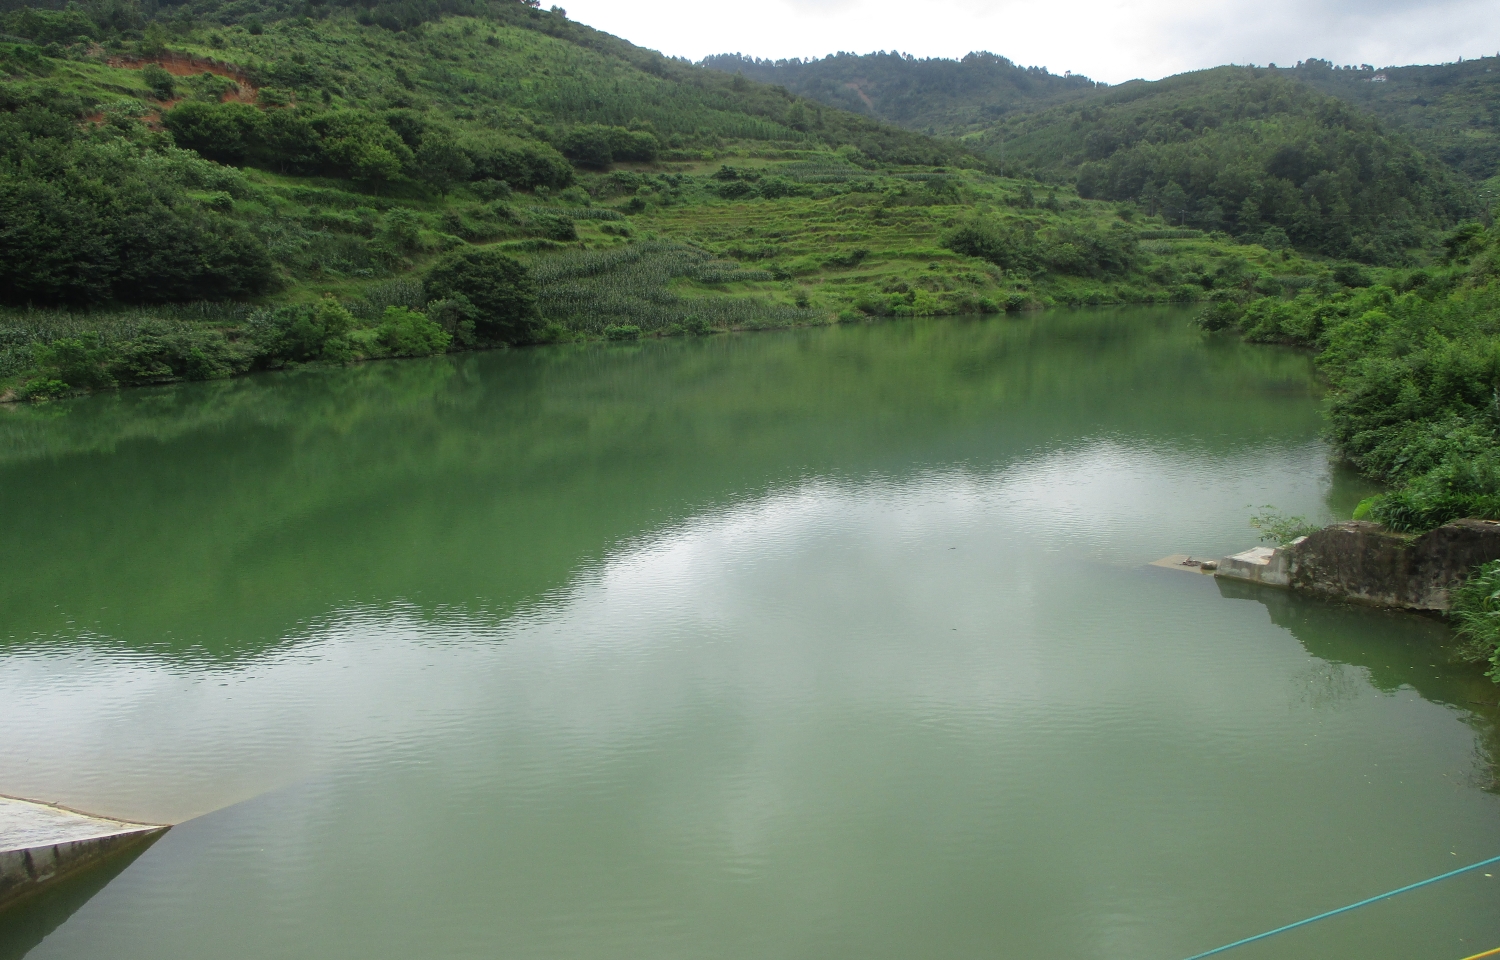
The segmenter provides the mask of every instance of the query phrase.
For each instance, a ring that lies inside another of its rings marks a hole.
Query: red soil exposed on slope
[[[107,59],[105,64],[113,68],[136,70],[155,64],[174,76],[187,77],[210,73],[233,81],[235,86],[223,94],[220,102],[238,102],[255,104],[260,89],[251,82],[246,72],[238,66],[206,58],[195,57],[181,53],[167,52],[155,57],[118,56]],[[158,126],[160,121],[160,112],[175,106],[182,98],[163,102],[160,109],[141,118],[149,125]],[[84,118],[86,122],[99,123],[104,121],[104,113],[95,113]]]

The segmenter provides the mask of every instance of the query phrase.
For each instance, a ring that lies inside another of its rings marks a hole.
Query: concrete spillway
[[[67,877],[77,874],[115,855],[148,843],[166,832],[167,826],[142,824],[87,815],[55,806],[0,796],[0,908]]]

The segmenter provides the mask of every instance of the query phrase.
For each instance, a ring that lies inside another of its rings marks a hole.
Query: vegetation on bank
[[[776,89],[661,57],[524,3],[496,0],[404,18],[323,7],[311,18],[248,4],[163,8],[151,19],[130,5],[7,13],[2,29],[31,41],[0,46],[0,197],[0,391],[35,399],[107,386],[217,377],[304,362],[335,362],[587,337],[691,334],[887,316],[990,312],[1056,304],[1196,300],[1219,288],[1301,289],[1333,283],[1328,263],[1171,224],[1138,209],[987,172],[965,148],[836,111]],[[494,315],[483,297],[454,295],[440,265],[488,250],[528,292],[525,323]]]
[[[1441,263],[1425,269],[1387,271],[1379,278],[1346,270],[1341,277],[1349,286],[1336,292],[1308,291],[1290,297],[1219,293],[1197,320],[1208,330],[1234,330],[1253,342],[1292,344],[1312,348],[1331,387],[1329,434],[1337,450],[1368,475],[1389,484],[1389,491],[1361,502],[1354,519],[1370,519],[1398,532],[1421,533],[1460,518],[1500,520],[1500,229],[1468,222],[1446,236]],[[1500,560],[1477,568],[1454,590],[1451,618],[1471,657],[1490,664],[1489,676],[1500,683]],[[1300,519],[1272,515],[1251,519],[1267,539],[1282,543],[1310,531]]]
[[[1457,627],[1457,635],[1466,642],[1468,654],[1476,660],[1490,663],[1489,677],[1500,684],[1500,561],[1493,561],[1480,567],[1454,592],[1451,616]]]
[[[1202,312],[1200,323],[1208,329],[1236,329],[1252,341],[1290,343],[1313,347],[1332,388],[1330,434],[1339,451],[1370,475],[1391,485],[1391,491],[1363,504],[1360,515],[1401,531],[1424,531],[1461,517],[1500,519],[1500,235],[1473,222],[1448,235],[1443,264],[1420,270],[1392,271],[1378,284],[1369,277],[1345,276],[1354,287],[1332,293],[1308,292],[1291,298],[1224,295]]]

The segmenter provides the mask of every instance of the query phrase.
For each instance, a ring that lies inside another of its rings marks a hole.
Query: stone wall
[[[1332,525],[1277,550],[1265,560],[1262,569],[1286,570],[1284,584],[1294,590],[1330,598],[1355,600],[1380,606],[1444,612],[1449,609],[1449,590],[1479,565],[1500,558],[1500,523],[1477,520],[1460,520],[1419,536],[1391,532],[1372,522],[1352,521]],[[1282,585],[1269,577],[1247,575],[1252,572],[1245,564],[1232,562],[1248,556],[1248,552],[1221,562],[1217,576]]]

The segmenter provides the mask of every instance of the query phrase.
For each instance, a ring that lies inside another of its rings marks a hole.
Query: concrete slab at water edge
[[[1224,559],[1220,561],[1215,575],[1275,586],[1288,586],[1290,581],[1290,563],[1287,550],[1281,548],[1255,547]]]
[[[120,852],[151,841],[165,833],[168,827],[92,816],[56,806],[0,796],[0,910],[12,902],[86,869]]]
[[[1479,565],[1500,558],[1500,522],[1466,519],[1450,523],[1422,535],[1395,533],[1373,523],[1358,521],[1339,522],[1277,549],[1257,547],[1221,561],[1216,576],[1282,587],[1334,599],[1351,600],[1385,607],[1446,613],[1450,605],[1450,590]]]

